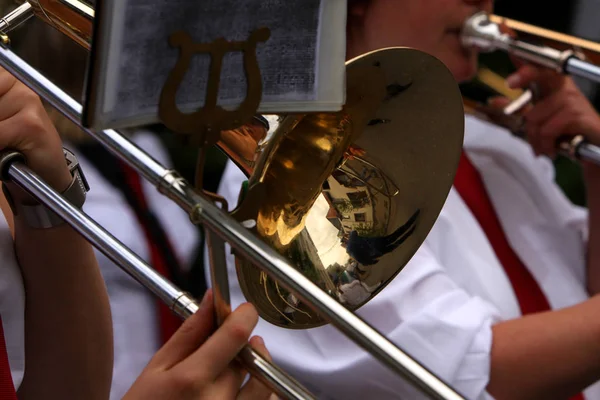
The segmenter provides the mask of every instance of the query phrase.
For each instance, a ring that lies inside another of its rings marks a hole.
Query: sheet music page
[[[249,33],[260,27],[267,26],[271,32],[270,40],[258,44],[257,53],[263,84],[263,102],[315,100],[316,75],[320,8],[322,0],[126,0],[124,8],[126,25],[124,29],[120,59],[118,84],[116,88],[116,106],[112,116],[118,119],[151,112],[156,112],[162,87],[179,56],[179,50],[170,46],[168,40],[170,35],[179,30],[187,31],[195,42],[210,42],[220,37],[230,40],[240,41],[247,40]],[[242,102],[246,93],[246,82],[242,52],[232,52],[224,56],[218,104],[224,106],[234,106]],[[209,54],[196,54],[180,88],[177,99],[179,107],[191,106],[198,107],[204,103],[210,60]]]

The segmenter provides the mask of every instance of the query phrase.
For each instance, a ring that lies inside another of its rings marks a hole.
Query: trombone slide
[[[583,60],[571,49],[561,51],[547,46],[540,46],[512,38],[509,34],[501,32],[500,26],[492,21],[486,12],[478,12],[465,21],[461,35],[462,44],[466,47],[474,47],[483,52],[490,52],[498,50],[503,50],[520,58],[538,65],[556,70],[557,72],[569,74],[587,79],[600,83],[600,67]]]
[[[579,46],[589,54],[597,55],[600,51],[599,44],[575,38],[511,20],[506,20],[497,16],[480,12],[475,14],[465,21],[461,35],[462,44],[467,47],[474,47],[481,51],[487,52],[502,50],[528,61],[564,73],[588,79],[600,83],[600,67],[583,60],[567,45]],[[587,142],[580,134],[572,139],[562,140],[558,143],[558,149],[561,154],[577,159],[594,163],[600,165],[600,147]],[[513,120],[517,118],[514,114],[535,97],[531,90],[527,90],[504,109],[499,119],[489,110],[479,109],[487,118],[514,131],[514,127],[521,125]],[[514,29],[533,37],[539,36],[553,43],[566,43],[562,50],[547,46],[540,46],[512,38],[509,34],[501,32],[500,27],[504,22],[509,29]],[[495,79],[495,77],[486,75],[483,81]]]
[[[582,135],[578,135],[572,138],[559,138],[557,145],[559,153],[574,159],[591,162],[600,165],[600,147],[587,142]],[[505,107],[502,111],[505,117],[510,118],[517,112],[525,106],[528,102],[532,100],[534,96],[531,90],[526,90],[521,96]]]

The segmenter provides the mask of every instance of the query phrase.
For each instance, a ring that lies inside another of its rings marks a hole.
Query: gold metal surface
[[[347,103],[340,113],[297,115],[285,117],[276,132],[256,146],[256,162],[244,165],[250,188],[258,186],[266,192],[262,201],[254,204],[256,217],[254,230],[259,237],[284,255],[304,274],[347,307],[354,310],[369,301],[399,273],[420,246],[437,218],[451,187],[462,146],[464,123],[462,99],[452,75],[440,61],[424,53],[412,49],[394,48],[371,53],[354,59],[347,64]],[[262,318],[278,326],[301,329],[322,325],[324,320],[256,267],[237,257],[236,264],[239,281],[246,298],[257,307]],[[241,135],[247,141],[249,135]]]

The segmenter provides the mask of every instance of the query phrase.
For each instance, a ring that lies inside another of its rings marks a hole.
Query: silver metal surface
[[[457,392],[360,318],[337,302],[289,264],[275,251],[255,238],[251,232],[199,194],[184,180],[178,177],[117,132],[110,130],[99,132],[83,129],[89,134],[126,162],[152,183],[163,193],[174,200],[189,213],[192,220],[203,223],[206,228],[213,231],[249,260],[259,265],[272,277],[278,280],[289,290],[295,293],[301,300],[310,305],[357,344],[369,352],[387,367],[404,377],[425,394],[436,399],[464,399]],[[82,106],[30,66],[10,50],[0,46],[0,65],[32,89],[73,122],[80,125]],[[269,376],[270,372],[261,367],[270,363],[264,359],[255,365],[263,374]],[[170,298],[174,294],[169,292],[168,296],[162,293],[161,298]],[[163,177],[169,177],[169,182],[162,182]]]
[[[348,310],[287,263],[283,258],[264,243],[251,240],[245,235],[240,235],[238,222],[227,216],[204,209],[202,221],[208,229],[213,230],[232,246],[242,257],[246,257],[258,264],[269,273],[272,278],[280,281],[286,288],[290,290],[300,299],[311,306],[327,320],[357,344],[369,352],[389,368],[403,376],[426,394],[436,399],[462,399],[462,396],[403,351],[388,340],[377,331],[353,313]]]
[[[503,50],[515,56],[532,63],[576,76],[589,79],[595,82],[600,82],[600,69],[593,64],[579,59],[572,50],[561,51],[547,46],[540,46],[514,39],[506,33],[502,33],[498,25],[490,20],[488,14],[484,12],[479,12],[467,19],[464,24],[461,34],[462,43],[466,47],[473,47],[482,52],[489,52],[497,50]]]
[[[30,18],[34,16],[33,9],[29,2],[24,2],[24,3],[4,17],[0,19],[0,32],[5,34],[12,30]]]
[[[583,61],[575,57],[568,58],[565,69],[566,73],[593,81],[600,84],[600,67],[597,66],[588,62]]]
[[[260,378],[262,382],[266,384],[270,387],[276,386],[279,390],[279,395],[288,399],[316,399],[316,397],[290,376],[284,372],[275,365],[264,361],[266,360],[250,346],[245,346],[240,353],[239,357],[245,367],[251,374]]]
[[[95,247],[149,290],[166,304],[182,319],[186,319],[198,310],[198,305],[195,300],[172,284],[144,262],[134,253],[83,212],[75,207],[49,186],[21,162],[12,162],[8,170],[8,175],[14,182],[51,209],[62,218]],[[280,369],[266,360],[250,346],[246,346],[240,355],[249,371],[259,376],[266,384],[271,385],[280,396],[291,399],[315,399],[315,397],[300,384]]]
[[[587,143],[583,143],[577,151],[577,156],[583,160],[594,162],[595,164],[600,165],[600,147]]]
[[[50,208],[83,236],[87,240],[105,255],[147,288],[169,306],[173,306],[176,302],[184,296],[184,292],[175,287],[149,266],[134,253],[83,212],[74,206],[33,173],[25,164],[18,161],[12,163],[8,170],[8,174],[11,179],[39,201]]]
[[[595,163],[600,165],[600,147],[586,142],[584,137],[582,135],[578,135],[570,139],[561,140],[557,145],[559,153],[572,158]],[[503,109],[503,114],[508,117],[512,117],[521,120],[520,126],[524,125],[524,120],[522,116],[518,116],[517,112],[527,105],[528,103],[536,100],[538,96],[534,93],[538,92],[534,83],[531,89],[526,91],[517,99],[512,102]],[[520,136],[524,138],[524,133]]]
[[[206,238],[210,261],[209,266],[210,266],[211,284],[213,291],[214,307],[218,325],[222,324],[231,312],[230,296],[227,269],[225,249],[225,244],[221,237],[217,236],[213,231],[206,230]]]
[[[264,383],[270,387],[276,387],[279,395],[289,399],[316,399],[316,397],[291,377],[282,370],[273,364],[266,362],[251,346],[245,346],[238,356],[249,372],[254,375]],[[231,311],[228,277],[225,253],[225,244],[222,238],[217,235],[211,230],[206,230],[206,237],[208,246],[210,263],[211,280],[213,291],[214,307],[218,326],[223,323]]]

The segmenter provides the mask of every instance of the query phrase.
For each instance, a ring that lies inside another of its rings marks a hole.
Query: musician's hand
[[[184,322],[180,328],[173,336],[155,355],[125,396],[123,400],[182,399],[269,399],[272,392],[253,377],[242,387],[246,372],[233,360],[246,343],[258,320],[257,313],[251,304],[244,304],[232,313],[218,330],[213,333],[214,323],[211,292],[209,291],[203,300],[198,311]],[[270,360],[269,355],[261,339],[255,336],[250,342],[257,351]]]
[[[570,77],[555,72],[546,68],[540,68],[530,65],[523,65],[506,80],[510,87],[527,89],[532,84],[536,84],[537,94],[537,100],[524,112],[525,122],[525,129],[528,139],[536,154],[544,154],[554,158],[556,152],[556,143],[561,136],[568,136],[583,135],[589,142],[600,145],[600,118],[594,108]]]
[[[55,189],[59,191],[65,190],[71,182],[71,176],[67,167],[63,153],[61,140],[37,95],[8,72],[0,67],[0,150],[9,148],[21,152],[26,158],[28,166]]]

